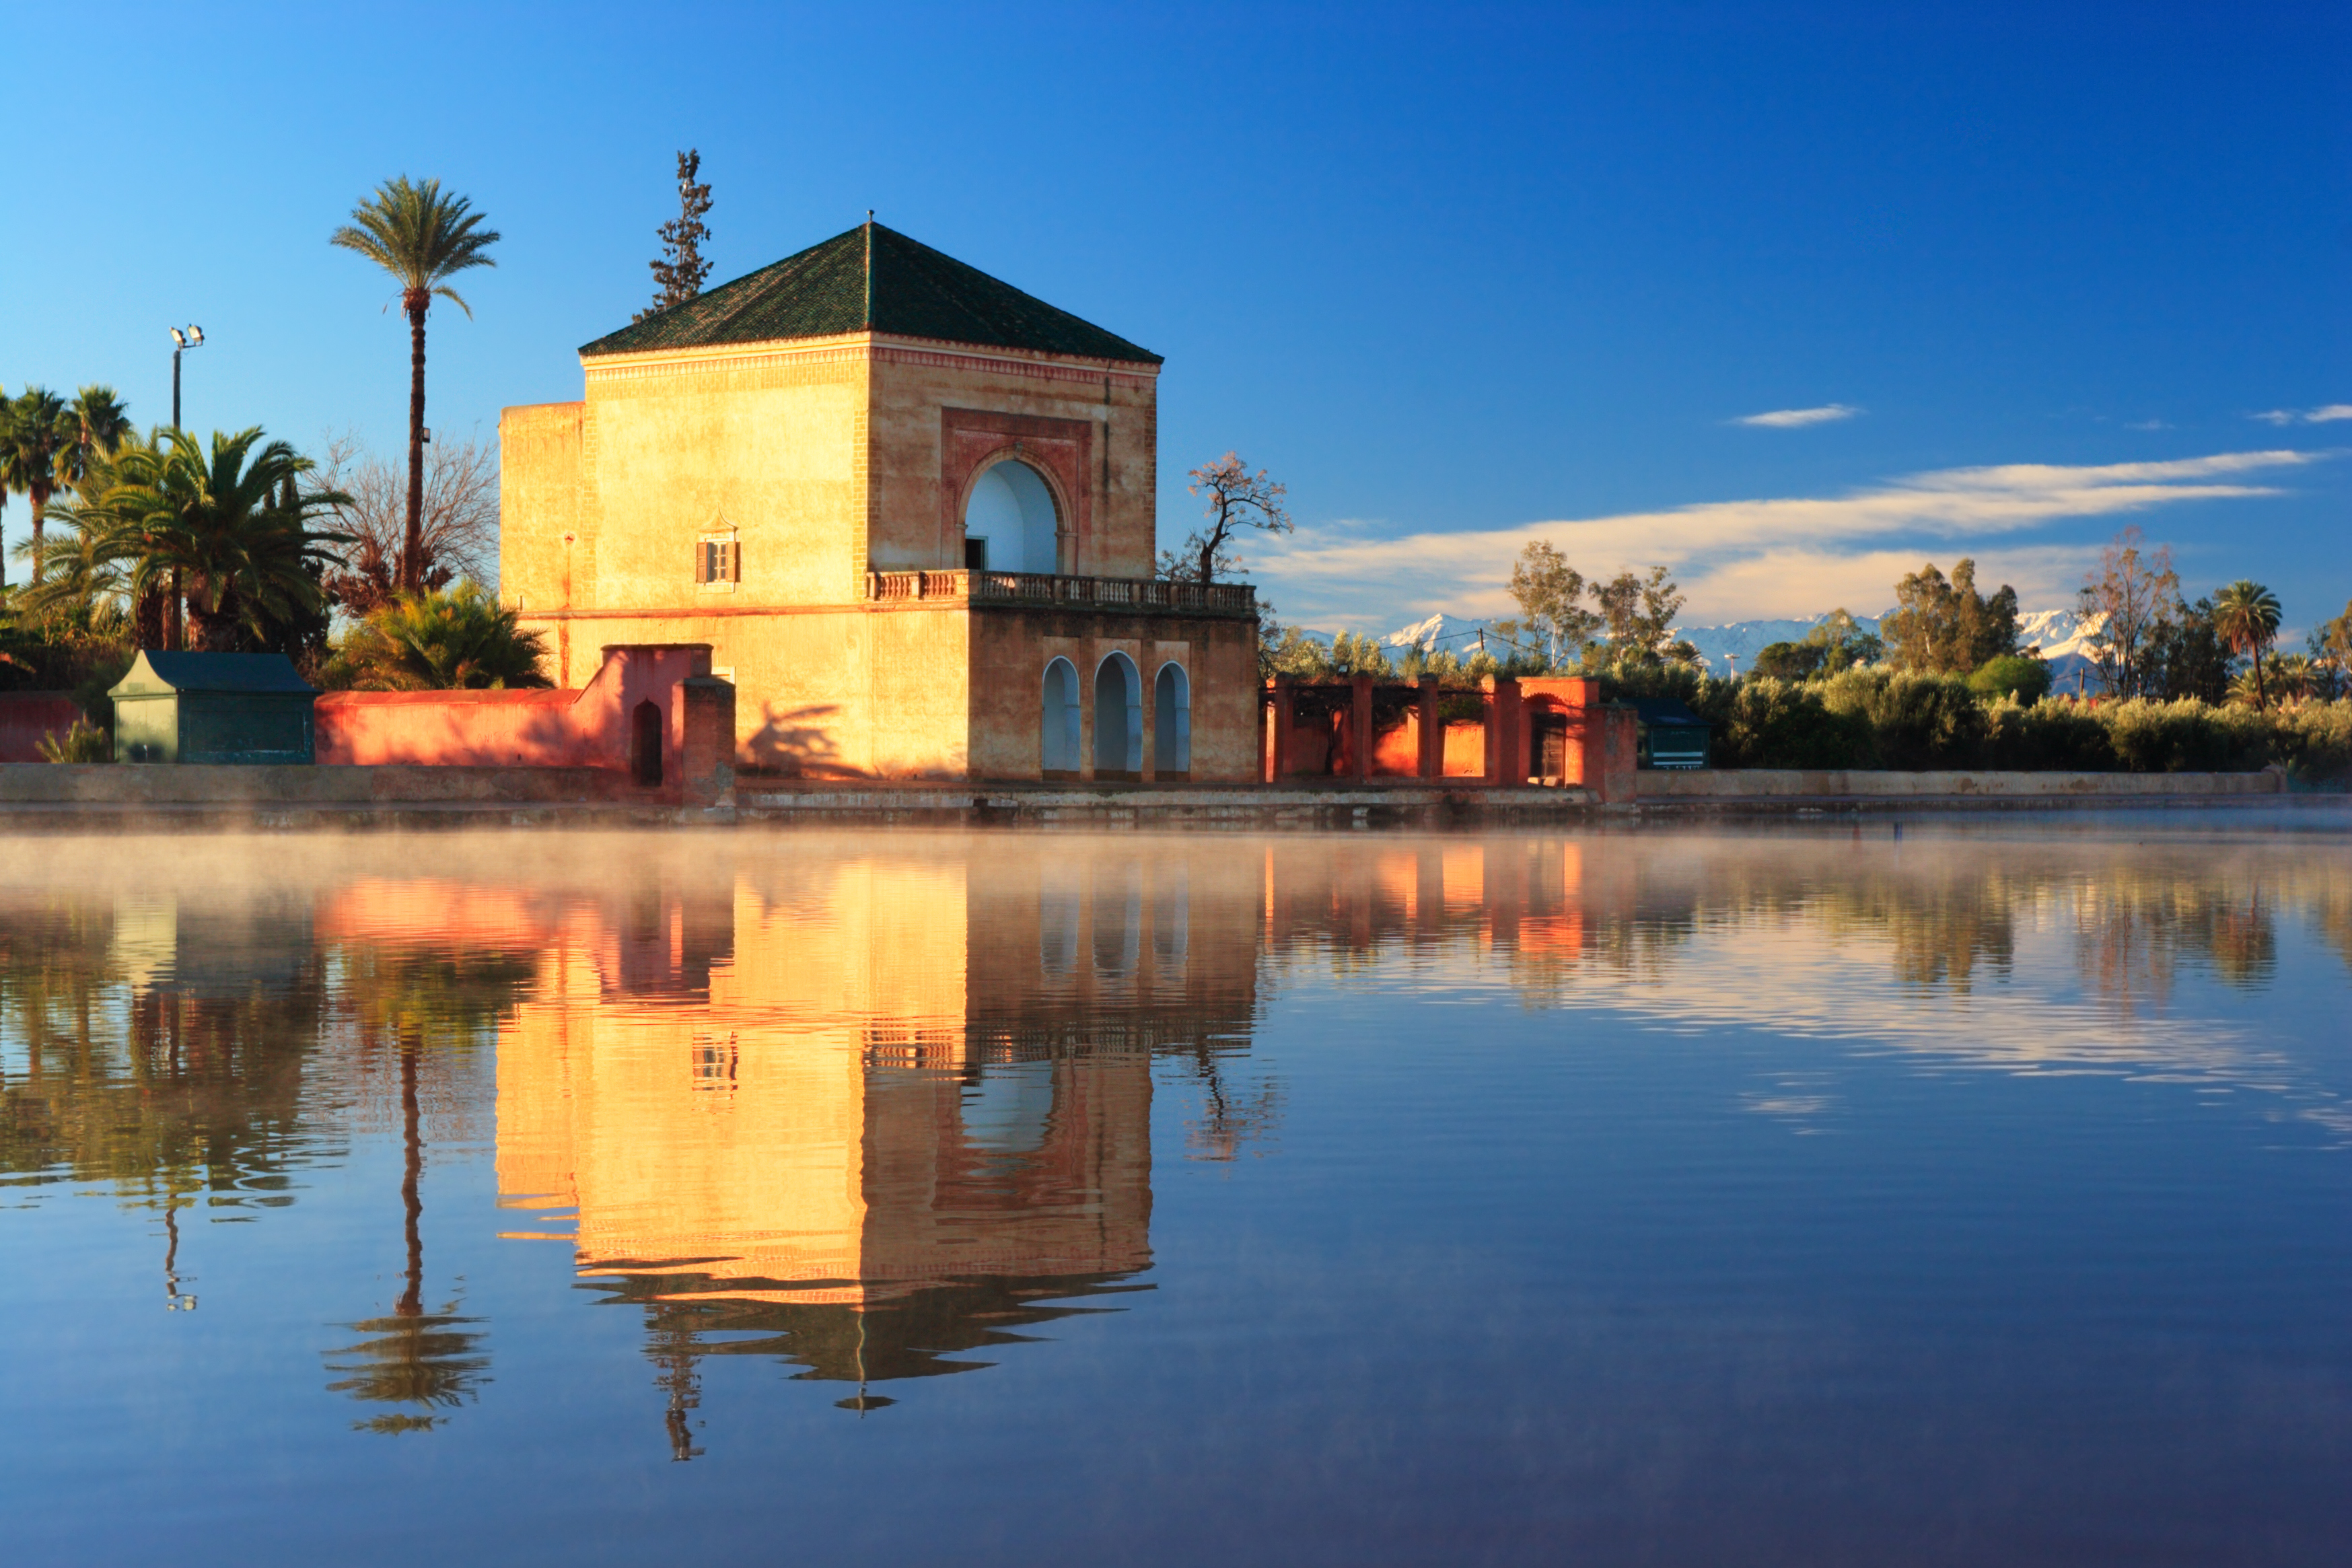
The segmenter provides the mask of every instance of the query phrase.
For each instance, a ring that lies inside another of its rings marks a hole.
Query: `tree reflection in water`
[[[360,1401],[402,1407],[353,1423],[355,1428],[391,1436],[433,1430],[443,1413],[475,1400],[489,1367],[481,1318],[461,1314],[454,1300],[434,1313],[425,1310],[422,1184],[425,1163],[425,1133],[421,1077],[428,1058],[453,1068],[494,1045],[497,1023],[533,977],[530,961],[493,942],[473,950],[417,945],[406,927],[376,928],[369,940],[352,940],[352,900],[331,902],[321,936],[339,944],[341,998],[355,1030],[354,1086],[362,1102],[381,1077],[368,1070],[388,1053],[396,1064],[397,1102],[402,1142],[403,1288],[390,1316],[361,1320],[344,1326],[370,1338],[327,1352],[328,1389]]]
[[[86,1184],[110,1189],[126,1207],[160,1212],[166,1308],[187,1312],[198,1305],[182,1265],[182,1213],[200,1203],[215,1224],[292,1203],[296,1171],[341,1153],[341,1139],[307,1112],[304,1089],[326,1012],[325,985],[300,900],[142,893],[121,898],[77,890],[0,893],[0,1184]],[[201,951],[183,949],[182,930],[204,931]]]

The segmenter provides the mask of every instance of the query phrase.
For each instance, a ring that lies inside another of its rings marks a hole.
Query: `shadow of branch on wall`
[[[762,727],[742,745],[745,771],[754,773],[799,778],[857,777],[856,772],[843,763],[832,723],[842,710],[833,704],[784,710],[764,704]]]

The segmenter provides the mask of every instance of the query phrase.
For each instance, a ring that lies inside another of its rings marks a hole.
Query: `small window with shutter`
[[[740,578],[740,540],[732,531],[722,534],[704,534],[696,543],[695,581],[702,589],[730,593]]]

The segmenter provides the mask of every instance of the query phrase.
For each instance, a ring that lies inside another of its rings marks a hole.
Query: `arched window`
[[[1141,698],[1139,676],[1134,662],[1123,653],[1114,651],[1098,664],[1095,683],[1095,777],[1139,779],[1141,766]]]
[[[1079,771],[1081,752],[1081,721],[1078,676],[1067,658],[1056,658],[1048,662],[1044,675],[1041,705],[1041,772],[1047,777],[1076,778]]]
[[[1181,666],[1172,661],[1162,665],[1155,679],[1153,768],[1156,778],[1185,776],[1189,774],[1191,731],[1189,677]]]
[[[1021,461],[1007,459],[989,468],[975,482],[966,506],[964,528],[967,569],[1037,574],[1058,572],[1058,518],[1052,493],[1037,471]]]

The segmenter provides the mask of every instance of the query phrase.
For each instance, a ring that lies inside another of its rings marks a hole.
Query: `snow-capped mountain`
[[[1441,613],[1433,615],[1419,623],[1391,632],[1379,639],[1383,646],[1401,649],[1420,646],[1429,649],[1450,648],[1458,652],[1465,645],[1474,643],[1484,623],[1448,616]]]
[[[1719,675],[1745,672],[1760,648],[1777,642],[1799,642],[1829,617],[1826,614],[1807,618],[1760,619],[1713,626],[1676,627],[1674,636],[1695,645],[1711,669]],[[2020,647],[2036,650],[2052,666],[2054,687],[2073,690],[2078,671],[2095,684],[2088,643],[2100,620],[2066,608],[2020,614]],[[1486,622],[1436,614],[1418,623],[1393,630],[1377,639],[1385,647],[1401,650],[1416,646],[1465,652],[1474,646]],[[1877,634],[1883,616],[1856,616],[1854,624],[1864,631]],[[1306,635],[1328,645],[1331,639],[1328,633],[1310,632]]]
[[[2074,610],[2047,610],[2019,616],[2020,647],[2037,648],[2053,671],[2053,690],[2096,689],[2098,681],[2088,641],[2105,621],[2103,616],[2084,616]]]
[[[1709,670],[1719,676],[1746,671],[1760,648],[1777,642],[1799,642],[1829,617],[1827,613],[1809,618],[1746,621],[1710,626],[1679,626],[1673,635],[1696,646]],[[1881,617],[1856,616],[1854,624],[1863,630],[1876,634]]]

